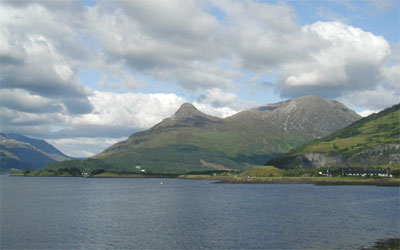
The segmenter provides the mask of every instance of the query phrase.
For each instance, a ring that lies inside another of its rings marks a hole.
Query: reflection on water
[[[242,248],[284,249],[325,248],[359,249],[363,246],[372,246],[377,239],[396,238],[400,234],[399,223],[399,189],[395,187],[353,186],[274,185],[253,185],[249,184],[227,185],[210,185],[208,181],[170,179],[101,179],[79,178],[24,178],[1,176],[1,248],[72,249],[121,249],[125,248],[154,249]]]

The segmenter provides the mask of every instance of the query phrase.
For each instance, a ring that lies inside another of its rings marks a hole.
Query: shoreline
[[[181,176],[177,178],[186,179],[211,180],[217,181],[213,183],[220,184],[311,184],[321,186],[349,185],[360,185],[379,186],[383,186],[400,187],[400,178],[392,179],[356,179],[352,178],[344,179],[348,177],[341,178],[329,177],[315,177],[317,178],[309,177],[284,177],[262,178],[231,178],[229,177],[221,178],[209,176],[191,176],[187,177],[185,176]]]
[[[233,179],[229,180],[225,179],[214,182],[220,184],[312,184],[318,186],[375,186],[396,187],[400,187],[400,182],[396,181],[386,181],[382,180],[366,181],[362,180],[358,181],[351,180],[347,181],[331,180],[321,180],[299,179],[288,179],[282,178],[284,179],[274,179],[252,180],[242,180],[238,179],[238,180]]]
[[[177,175],[173,176],[169,175],[147,175],[149,176],[130,174],[103,174],[105,173],[95,176],[86,177],[61,175],[62,176],[48,175],[26,175],[12,174],[11,177],[69,177],[92,178],[96,179],[103,178],[130,178],[134,179],[141,178],[169,178],[195,180],[205,180],[214,181],[215,184],[311,184],[319,186],[332,186],[355,185],[381,186],[400,187],[400,178],[390,179],[359,179],[344,177],[340,178],[332,177],[283,177],[261,178],[238,178],[225,176],[187,175]]]
[[[287,177],[289,178],[279,178],[257,179],[226,179],[220,180],[215,183],[224,184],[311,184],[319,186],[333,186],[356,185],[381,186],[400,187],[400,181],[394,180],[393,181],[381,179],[375,180],[366,179],[358,180],[345,180],[325,179],[299,178],[293,178]]]

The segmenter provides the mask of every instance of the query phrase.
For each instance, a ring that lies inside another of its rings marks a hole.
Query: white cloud
[[[227,93],[218,88],[213,88],[211,89],[207,89],[206,91],[206,95],[203,95],[198,98],[202,103],[205,103],[210,104],[215,107],[219,107],[228,106],[232,104],[237,101],[238,97],[236,94],[232,93]]]
[[[336,98],[344,94],[354,91],[373,89],[382,78],[382,71],[390,54],[390,47],[387,41],[383,38],[357,28],[337,22],[318,22],[303,28],[304,34],[320,40],[319,48],[308,51],[309,56],[300,61],[296,61],[286,64],[282,67],[282,73],[278,88],[282,96],[292,97],[310,94],[315,94],[323,97]]]
[[[360,116],[365,117],[377,112],[378,111],[372,110],[367,109],[359,112],[358,113]]]
[[[293,9],[285,4],[276,4],[262,3],[254,1],[216,1],[215,4],[226,14],[225,21],[225,27],[226,31],[222,42],[228,50],[233,60],[233,65],[255,72],[272,72],[283,63],[302,56],[304,50],[304,46],[308,46],[300,35],[300,27],[295,23],[296,15]]]
[[[0,89],[0,94],[1,106],[4,107],[15,110],[28,112],[35,113],[43,113],[60,112],[66,109],[65,108],[62,103],[56,101],[52,99],[29,93],[29,92],[22,89]]]
[[[77,34],[70,25],[59,25],[59,20],[63,20],[63,17],[67,17],[68,21],[72,21],[72,16],[66,15],[59,15],[49,10],[38,4],[33,4],[27,5],[22,8],[13,8],[3,4],[0,8],[0,57],[2,64],[0,70],[2,83],[0,88],[15,89],[23,89],[31,95],[37,95],[46,98],[56,99],[64,104],[70,113],[83,113],[91,111],[91,107],[88,102],[87,96],[91,94],[90,90],[79,82],[77,77],[78,65],[76,62],[77,53],[80,53],[79,58],[85,58],[85,50],[80,48],[78,32]]]
[[[400,92],[399,88],[395,89],[386,88],[382,85],[378,85],[375,89],[353,92],[342,96],[339,100],[348,105],[351,106],[361,107],[368,110],[382,110],[400,102]]]
[[[17,95],[14,102],[6,100],[9,105],[1,107],[1,120],[2,130],[6,132],[11,131],[18,132],[29,135],[45,136],[58,138],[79,137],[95,137],[99,136],[108,137],[118,137],[130,135],[134,132],[147,129],[163,119],[172,115],[186,100],[174,94],[170,94],[160,93],[156,94],[130,93],[120,94],[116,93],[95,91],[93,95],[89,97],[90,104],[94,107],[92,113],[76,115],[65,112],[34,112],[19,99]],[[33,99],[29,101],[34,107],[42,108],[49,100],[40,97],[32,96],[22,91],[22,97],[28,97]],[[60,129],[53,130],[55,127]],[[5,94],[10,91],[6,90]]]
[[[221,107],[215,107],[211,105],[206,103],[194,102],[193,104],[197,109],[206,114],[218,117],[223,118],[233,115],[239,112],[241,110],[236,110],[231,108],[227,106]]]
[[[336,22],[319,22],[302,27],[297,22],[296,14],[293,8],[283,3],[273,4],[254,1],[211,1],[205,2],[172,0],[163,2],[153,1],[101,1],[90,7],[77,3],[34,2],[23,4],[6,3],[1,6],[1,23],[0,54],[7,65],[3,67],[4,87],[13,88],[18,87],[46,97],[65,95],[74,95],[74,103],[65,101],[65,106],[75,113],[80,109],[82,113],[91,111],[87,97],[92,93],[77,80],[79,72],[89,67],[104,73],[103,80],[99,83],[103,88],[113,90],[138,90],[151,83],[136,77],[140,74],[156,81],[177,83],[185,89],[193,91],[215,88],[232,91],[239,82],[244,82],[243,69],[252,74],[279,74],[281,79],[277,89],[282,96],[289,97],[312,94],[335,98],[348,92],[374,88],[382,78],[383,67],[391,50],[385,39],[351,26]],[[211,13],[213,8],[223,13],[223,18],[219,19]]]
[[[106,148],[111,146],[116,143],[123,140],[127,139],[127,137],[114,138],[100,137],[95,138],[83,137],[79,137],[75,138],[53,139],[47,139],[46,141],[54,146],[62,152],[70,156],[77,157],[90,157],[101,152]]]
[[[128,126],[133,130],[146,129],[165,118],[173,114],[185,100],[182,98],[174,94],[144,94],[140,93],[136,94],[132,93],[121,94],[106,92],[102,92],[96,91],[94,96],[89,98],[94,108],[94,112],[83,115],[76,119],[72,119],[72,123],[80,124],[78,123],[89,124],[95,126],[119,126],[123,127]]]

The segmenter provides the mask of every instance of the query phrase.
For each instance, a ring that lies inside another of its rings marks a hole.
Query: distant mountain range
[[[66,160],[73,158],[64,154],[53,146],[45,141],[28,137],[14,133],[4,134],[6,133],[0,133],[0,168],[2,171],[14,168],[17,169],[27,169],[34,170],[42,167],[51,162]]]
[[[68,161],[49,165],[44,169],[71,168],[85,168],[85,172],[89,169],[104,168],[108,171],[131,172],[137,171],[137,165],[148,172],[157,173],[183,173],[216,170],[241,170],[253,165],[262,164],[268,160],[287,152],[293,148],[311,140],[324,136],[346,126],[359,119],[360,116],[339,102],[326,100],[315,96],[307,96],[244,111],[224,119],[204,114],[188,103],[183,104],[175,114],[145,131],[133,134],[126,140],[115,144],[93,158],[85,161]]]
[[[394,164],[400,164],[400,104],[397,104],[376,114],[363,118],[352,124],[334,133],[322,138],[314,140],[302,146],[296,148],[281,157],[271,160],[266,164],[282,168],[295,168],[299,167],[304,168],[335,167],[363,167]]]

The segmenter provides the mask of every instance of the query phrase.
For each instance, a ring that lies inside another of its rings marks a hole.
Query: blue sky
[[[1,127],[3,132],[18,132],[29,136],[46,139],[68,154],[75,156],[91,156],[135,132],[146,129],[174,113],[182,103],[189,102],[205,113],[225,117],[249,108],[307,95],[318,95],[324,98],[338,100],[363,115],[378,111],[399,102],[400,90],[398,80],[400,76],[399,0],[334,0],[296,1],[216,0],[194,1],[168,0],[124,1],[86,0],[54,1],[15,1],[7,0],[0,3],[0,58],[2,63],[0,96],[1,100]]]

